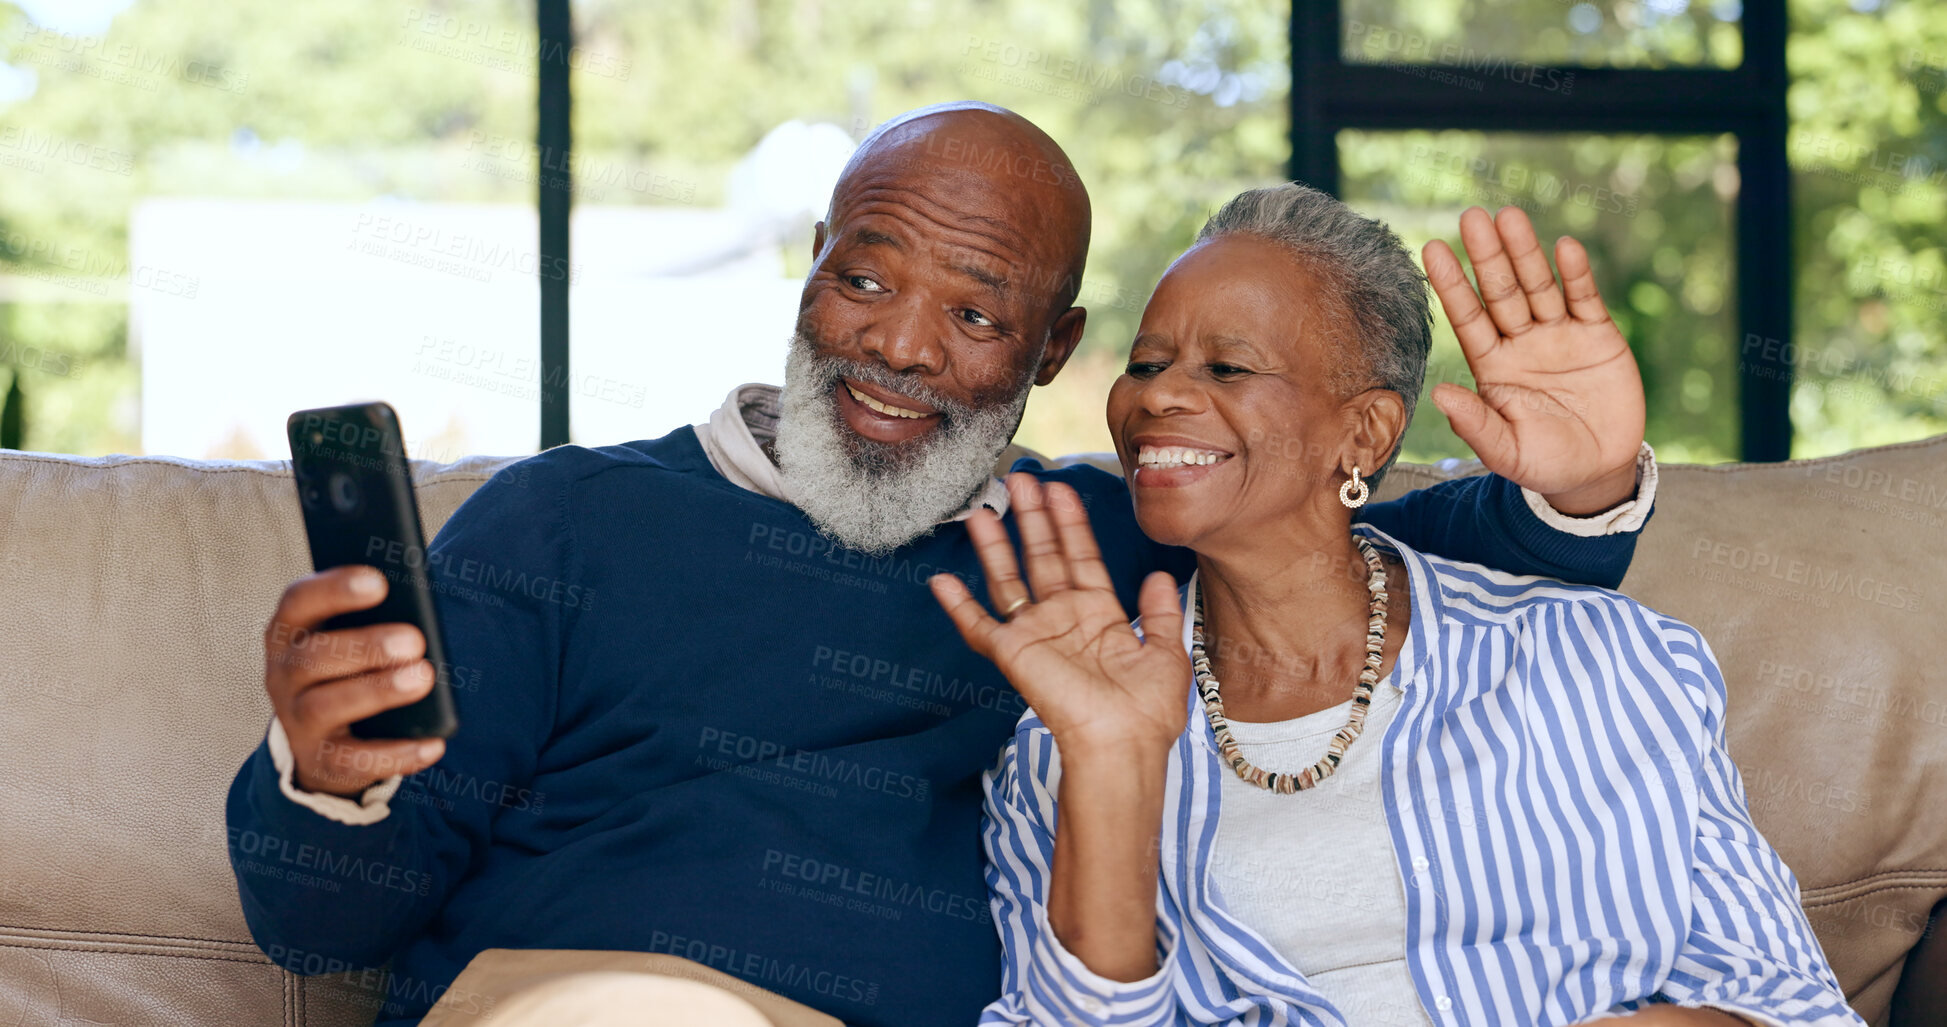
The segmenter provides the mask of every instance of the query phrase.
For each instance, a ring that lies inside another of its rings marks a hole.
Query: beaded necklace
[[[1221,756],[1245,782],[1283,795],[1313,787],[1336,771],[1349,745],[1362,733],[1381,665],[1387,613],[1386,575],[1376,548],[1363,536],[1353,536],[1369,570],[1367,585],[1371,597],[1365,662],[1353,694],[1349,722],[1334,735],[1324,756],[1315,764],[1296,774],[1274,772],[1254,766],[1245,759],[1230,731],[1219,690],[1204,644],[1204,624],[1200,582],[1193,597],[1192,655],[1194,679]]]

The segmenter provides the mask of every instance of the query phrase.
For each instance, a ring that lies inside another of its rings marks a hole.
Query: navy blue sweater
[[[441,763],[404,781],[387,818],[371,826],[339,825],[282,797],[264,744],[241,767],[227,798],[230,855],[252,936],[275,962],[372,1007],[383,1024],[421,1017],[474,955],[488,947],[638,950],[683,955],[863,1026],[968,1025],[998,990],[1000,953],[981,870],[979,783],[1024,707],[997,669],[965,648],[925,585],[934,572],[956,572],[985,595],[965,525],[955,521],[879,560],[833,545],[794,506],[735,487],[713,469],[689,427],[661,439],[595,449],[561,446],[510,466],[476,490],[437,535],[428,557],[453,668],[460,727]],[[1546,528],[1507,481],[1481,476],[1367,508],[1366,519],[1416,548],[1513,570],[1614,585],[1626,570],[1636,537],[1575,538]],[[1091,468],[1029,468],[1081,492],[1125,607],[1146,573],[1161,568],[1186,578],[1194,558],[1141,535],[1122,479]],[[449,1002],[484,1012],[483,999],[455,994]]]

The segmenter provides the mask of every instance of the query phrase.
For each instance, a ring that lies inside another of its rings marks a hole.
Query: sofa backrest
[[[269,964],[248,938],[225,854],[224,797],[237,766],[262,737],[270,713],[261,685],[263,628],[284,586],[310,569],[287,462],[198,462],[161,457],[87,458],[0,452],[0,1022],[368,1024],[382,994],[366,976],[295,977]],[[1664,467],[1659,502],[1623,591],[1701,628],[1722,663],[1731,692],[1729,733],[1758,824],[1797,871],[1809,915],[1854,1005],[1873,1023],[1885,1022],[1904,960],[1947,890],[1947,672],[1947,437],[1822,460],[1763,466]],[[414,463],[423,523],[432,534],[477,485],[514,458],[477,456],[446,465]],[[1399,465],[1385,483],[1381,498],[1473,469]]]

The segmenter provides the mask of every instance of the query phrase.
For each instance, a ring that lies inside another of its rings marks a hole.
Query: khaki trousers
[[[462,1027],[490,1023],[496,1027],[844,1027],[838,1019],[693,961],[663,954],[606,951],[488,949],[473,959],[421,1022],[421,1027]]]

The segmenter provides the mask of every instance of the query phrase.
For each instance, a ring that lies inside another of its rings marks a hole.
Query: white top
[[[1348,749],[1336,773],[1309,790],[1277,794],[1244,782],[1225,766],[1221,773],[1221,813],[1209,869],[1219,903],[1290,962],[1354,1024],[1381,1027],[1423,1027],[1432,1023],[1418,999],[1406,959],[1406,906],[1380,789],[1381,740],[1404,694],[1389,676],[1376,687],[1364,730]],[[1228,722],[1242,754],[1256,767],[1296,773],[1323,757],[1333,735],[1348,721],[1351,698],[1342,704],[1298,718],[1272,723]]]

